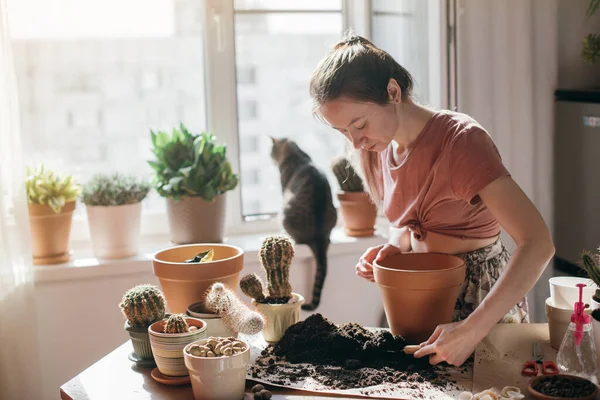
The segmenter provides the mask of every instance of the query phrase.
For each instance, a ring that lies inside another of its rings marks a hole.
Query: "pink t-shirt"
[[[429,121],[416,139],[405,152],[400,164],[396,165],[391,144],[379,154],[382,167],[384,188],[383,209],[392,226],[399,228],[407,226],[417,240],[424,240],[428,231],[463,238],[489,238],[500,234],[500,225],[493,215],[481,201],[477,193],[497,178],[510,174],[503,164],[497,148],[488,133],[472,118],[464,114],[445,110],[436,113]]]

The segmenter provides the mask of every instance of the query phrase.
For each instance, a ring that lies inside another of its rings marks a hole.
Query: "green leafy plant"
[[[91,206],[117,206],[138,203],[145,199],[151,187],[150,183],[137,178],[132,175],[126,175],[117,173],[111,174],[98,174],[92,177],[92,179],[85,184],[82,189],[81,200],[84,204]]]
[[[583,39],[582,46],[582,55],[584,62],[590,64],[594,64],[600,57],[600,34],[596,34],[590,33]],[[590,0],[586,14],[586,15],[589,18],[596,12],[600,6],[600,0]]]
[[[588,276],[599,288],[595,293],[595,300],[600,302],[600,260],[599,256],[587,250],[584,250],[581,255],[579,265],[580,267]]]
[[[146,328],[155,322],[165,318],[166,301],[163,294],[157,286],[149,284],[142,284],[133,287],[127,291],[120,302],[119,306],[123,314],[126,318],[130,326]]]
[[[34,204],[47,205],[56,213],[60,213],[64,205],[69,202],[76,200],[81,191],[81,187],[74,182],[73,176],[65,176],[63,177],[41,164],[37,168],[27,167],[26,187],[27,195],[29,204]]]
[[[346,157],[342,156],[333,161],[331,168],[337,180],[341,190],[347,192],[362,192],[364,191],[362,179],[356,172],[349,160]]]
[[[192,133],[181,123],[179,129],[174,128],[171,134],[164,131],[151,131],[153,150],[156,159],[148,162],[154,171],[154,183],[156,191],[163,197],[170,197],[178,200],[182,196],[197,196],[211,202],[215,197],[235,188],[238,183],[238,176],[234,173],[226,156],[226,146],[217,144],[215,135],[204,132],[198,134]]]

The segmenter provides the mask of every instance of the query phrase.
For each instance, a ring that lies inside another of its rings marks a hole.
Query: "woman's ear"
[[[401,102],[402,94],[401,89],[396,80],[392,78],[391,78],[388,83],[387,88],[388,96],[388,100],[389,102],[394,104],[398,104]]]

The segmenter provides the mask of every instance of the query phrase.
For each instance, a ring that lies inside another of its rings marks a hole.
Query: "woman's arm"
[[[494,215],[502,226],[518,245],[500,277],[484,300],[466,320],[456,323],[439,326],[431,337],[424,345],[422,349],[415,353],[415,358],[431,354],[430,362],[434,364],[444,361],[454,365],[461,365],[472,353],[479,342],[483,339],[511,308],[519,302],[534,285],[554,254],[554,248],[550,233],[543,219],[533,204],[511,177],[505,176],[495,180],[480,191],[479,195],[486,206]]]

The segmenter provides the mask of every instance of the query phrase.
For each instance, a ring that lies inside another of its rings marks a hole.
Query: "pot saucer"
[[[68,251],[64,253],[56,255],[41,257],[33,257],[33,265],[48,265],[61,264],[65,263],[69,261],[74,251]]]
[[[152,359],[143,359],[136,354],[135,352],[132,352],[128,354],[128,358],[130,361],[135,362],[137,366],[150,368],[151,367],[156,367],[156,362]]]
[[[158,382],[163,384],[170,385],[183,385],[191,383],[190,376],[173,377],[164,375],[157,369],[159,368],[154,368],[151,373],[152,378]]]

